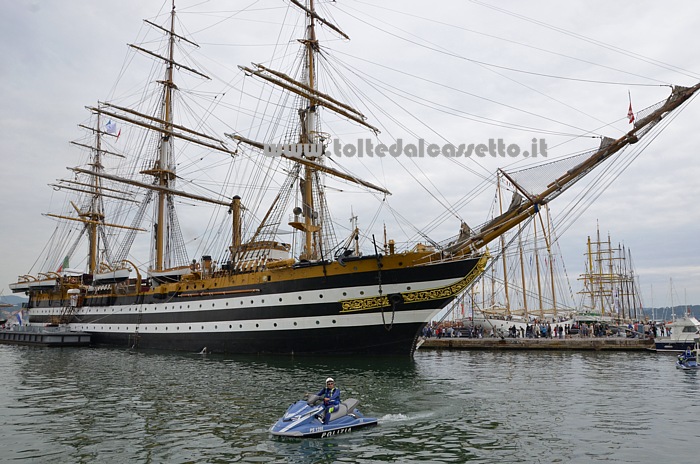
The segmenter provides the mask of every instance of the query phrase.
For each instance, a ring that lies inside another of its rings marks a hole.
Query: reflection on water
[[[3,462],[242,462],[586,462],[598,461],[648,462],[673,458],[673,462],[696,462],[688,444],[696,440],[699,416],[692,408],[700,383],[697,373],[676,371],[673,357],[644,353],[532,352],[418,352],[415,359],[225,356],[88,348],[64,349],[0,346],[0,386],[5,393],[1,406],[0,445]],[[333,376],[345,397],[357,397],[364,414],[379,418],[379,426],[329,439],[276,439],[267,430],[291,403],[308,391],[319,390],[328,375]]]

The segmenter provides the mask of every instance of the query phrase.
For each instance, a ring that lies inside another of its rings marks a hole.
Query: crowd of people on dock
[[[626,325],[615,325],[604,322],[586,322],[561,324],[548,322],[541,322],[536,319],[532,323],[513,325],[506,330],[494,327],[484,329],[483,324],[475,324],[470,321],[465,322],[459,321],[434,321],[424,327],[422,333],[423,338],[452,338],[456,337],[477,338],[493,337],[510,338],[555,338],[562,339],[576,337],[598,337],[621,336],[632,338],[654,338],[658,335],[664,336],[664,329],[651,322],[630,322]]]

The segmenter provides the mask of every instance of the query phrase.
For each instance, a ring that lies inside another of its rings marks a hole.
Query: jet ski
[[[698,350],[696,344],[696,350],[689,350],[677,356],[676,367],[684,370],[699,369],[700,367],[697,361],[697,356]]]
[[[331,413],[328,425],[323,423],[324,407],[322,402],[324,397],[313,395],[307,395],[304,399],[293,403],[287,410],[283,417],[278,420],[270,429],[271,433],[276,436],[303,438],[322,438],[350,432],[355,429],[367,426],[376,425],[379,419],[365,417],[357,408],[359,400],[351,398],[341,402],[336,411]]]

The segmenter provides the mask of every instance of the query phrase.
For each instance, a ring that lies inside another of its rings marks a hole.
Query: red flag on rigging
[[[627,116],[629,120],[630,125],[631,124],[634,122],[635,118],[632,108],[631,101],[630,102]]]

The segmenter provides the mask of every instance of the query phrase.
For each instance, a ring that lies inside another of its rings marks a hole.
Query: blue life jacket
[[[338,406],[340,403],[340,392],[339,388],[335,387],[331,389],[324,387],[316,395],[324,398],[328,398],[329,400],[326,406]]]

